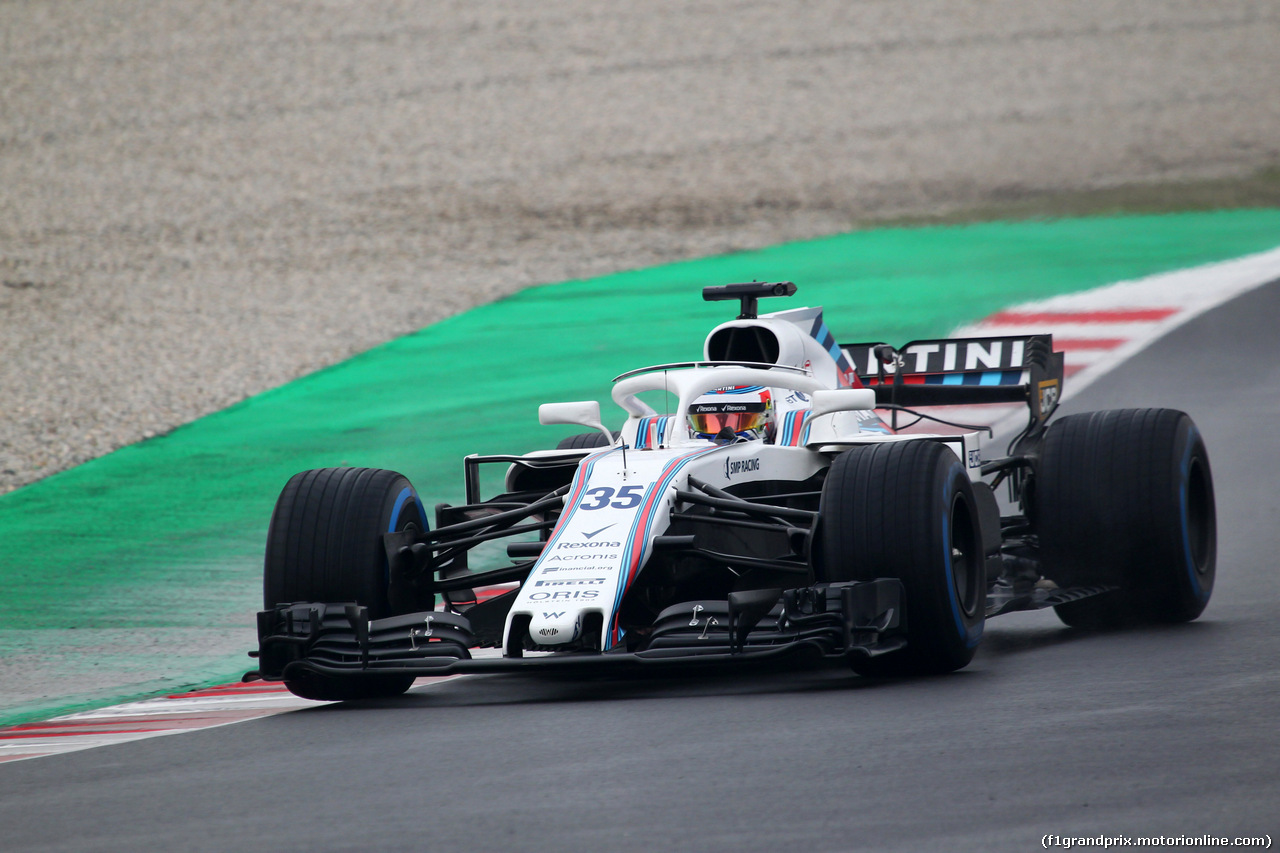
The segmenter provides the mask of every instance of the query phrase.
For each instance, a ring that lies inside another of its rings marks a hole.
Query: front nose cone
[[[533,643],[543,646],[567,644],[577,639],[581,626],[580,613],[565,609],[559,610],[550,607],[545,610],[535,612],[529,626],[529,636]]]

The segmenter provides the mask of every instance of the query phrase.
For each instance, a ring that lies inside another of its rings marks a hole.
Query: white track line
[[[1280,279],[1280,248],[1246,257],[1109,285],[1091,290],[1018,305],[976,323],[954,330],[955,337],[1052,332],[1055,338],[1055,349],[1063,349],[1070,379],[1064,383],[1064,395],[1074,395],[1174,329],[1217,306],[1265,284]],[[1131,316],[1146,311],[1157,319],[1135,322]],[[1103,349],[1090,346],[1086,341],[1104,339],[1111,345]],[[1029,318],[1029,322],[1005,322],[1000,318],[1014,319],[1021,315]],[[1096,315],[1099,319],[1093,322],[1081,322],[1081,316]],[[1113,323],[1105,317],[1109,311],[1117,318]]]
[[[129,703],[56,717],[49,720],[0,729],[0,763],[76,751],[154,737],[212,728],[330,703],[303,699],[293,696],[279,683],[253,682],[229,684],[188,693]],[[438,684],[461,676],[419,678],[414,688]]]

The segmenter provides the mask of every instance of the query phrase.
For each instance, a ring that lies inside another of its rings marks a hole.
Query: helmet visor
[[[694,432],[705,435],[716,435],[727,428],[734,433],[760,429],[767,421],[764,403],[718,403],[716,404],[696,404],[690,408],[689,420]]]

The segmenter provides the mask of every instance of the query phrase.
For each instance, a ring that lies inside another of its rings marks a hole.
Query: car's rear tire
[[[968,665],[981,638],[985,617],[986,589],[977,506],[967,471],[955,453],[939,442],[912,440],[855,448],[835,458],[823,487],[815,566],[821,580],[832,582],[897,578],[904,584],[907,645],[901,650],[871,658],[855,653],[849,656],[850,667],[862,675],[906,675],[950,672]]]
[[[426,529],[423,507],[408,480],[396,472],[363,468],[328,468],[301,472],[290,479],[279,497],[270,523],[264,566],[264,607],[269,608],[293,602],[353,602],[366,606],[371,620],[394,615],[388,596],[389,570],[381,534],[415,526]],[[310,674],[284,681],[294,694],[311,699],[344,700],[401,695],[413,684],[414,676],[401,675],[356,676],[344,678]]]
[[[1114,584],[1119,590],[1054,608],[1067,625],[1095,629],[1149,621],[1180,622],[1198,618],[1210,598],[1216,573],[1216,516],[1211,470],[1203,439],[1188,414],[1168,409],[1127,409],[1072,415],[1056,421],[1047,432],[1037,468],[1032,494],[1033,514],[1039,537],[1043,574],[1062,587]]]

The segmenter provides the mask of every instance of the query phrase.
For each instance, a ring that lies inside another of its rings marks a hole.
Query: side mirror
[[[875,409],[876,403],[875,391],[869,388],[855,389],[821,390],[812,393],[812,416],[815,417],[833,412]]]
[[[539,422],[544,425],[563,424],[579,425],[598,430],[606,437],[608,445],[612,446],[615,442],[613,435],[602,423],[598,401],[581,401],[543,404],[539,406]]]

